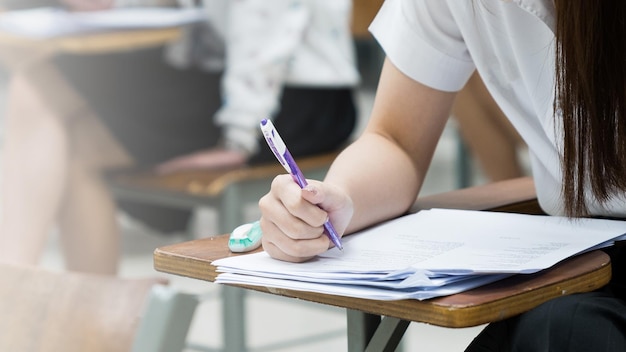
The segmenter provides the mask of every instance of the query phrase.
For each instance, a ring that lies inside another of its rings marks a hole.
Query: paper
[[[236,283],[287,288],[374,299],[430,298],[460,292],[514,274],[536,272],[550,267],[566,258],[599,246],[607,246],[626,232],[626,222],[613,220],[587,219],[572,220],[562,217],[513,214],[474,211],[433,209],[399,218],[344,238],[344,252],[333,249],[306,263],[291,263],[274,260],[264,253],[226,258],[215,261],[219,273],[216,283]]]
[[[0,30],[12,34],[38,39],[43,39],[88,33],[118,30],[160,28],[173,27],[205,20],[206,15],[201,8],[176,8],[142,7],[140,8],[119,8],[108,10],[88,12],[70,12],[56,8],[39,8],[7,12],[0,14]]]

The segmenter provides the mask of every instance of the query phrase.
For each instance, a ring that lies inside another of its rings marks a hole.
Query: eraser
[[[230,235],[228,246],[232,252],[246,252],[254,250],[260,246],[262,234],[259,221],[254,221],[256,222],[241,225],[234,229]]]

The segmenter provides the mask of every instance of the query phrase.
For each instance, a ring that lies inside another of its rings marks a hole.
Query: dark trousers
[[[472,352],[557,352],[563,351],[574,352],[626,352],[626,304],[624,300],[626,278],[625,271],[626,248],[620,246],[606,249],[612,260],[612,278],[610,284],[595,292],[575,294],[554,299],[516,317],[490,324],[478,335],[465,351]]]

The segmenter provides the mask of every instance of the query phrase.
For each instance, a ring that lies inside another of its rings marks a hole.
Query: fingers
[[[316,181],[311,181],[308,186],[301,191],[302,198],[322,209],[327,214],[335,229],[338,233],[343,234],[347,227],[349,222],[352,218],[354,209],[352,201],[345,193],[332,185],[326,184]]]
[[[306,239],[296,239],[284,235],[275,224],[262,217],[260,223],[263,232],[262,241],[263,249],[273,258],[285,261],[294,262],[304,262],[327,250],[330,244],[330,240],[325,236],[320,233],[312,238]]]
[[[331,217],[337,218],[342,231],[352,214],[351,203],[344,200],[349,198],[340,192],[338,196],[326,194],[326,186],[316,181],[311,181],[314,185],[301,190],[289,175],[280,175],[272,181],[271,191],[258,202],[262,215],[260,224],[263,232],[263,238],[262,243],[265,250],[269,255],[277,259],[294,262],[303,262],[327,250],[333,245],[324,232],[324,223]],[[333,215],[317,205],[322,204],[337,210]],[[347,211],[339,208],[349,204]],[[331,204],[336,201],[341,205]]]
[[[270,219],[276,219],[279,229],[290,237],[296,239],[310,239],[311,237],[320,235],[323,230],[323,224],[328,218],[328,213],[302,197],[302,192],[297,184],[287,175],[280,175],[275,178],[272,183],[270,192],[260,200],[259,205],[264,215],[268,216],[271,215]]]
[[[348,208],[353,208],[350,199],[341,192],[333,189],[332,185],[325,184],[322,188],[322,183],[317,181],[311,181],[302,191],[302,197],[313,204],[316,204],[327,212],[333,212],[336,210]]]
[[[327,216],[325,212],[301,197],[299,186],[287,175],[280,175],[273,180],[270,193],[260,199],[259,204],[262,215],[260,223],[263,234],[262,244],[268,254],[277,259],[294,262],[301,262],[327,250],[330,245],[330,241],[323,233],[323,224]]]

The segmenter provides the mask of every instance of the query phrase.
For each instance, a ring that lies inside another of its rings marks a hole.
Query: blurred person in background
[[[119,231],[116,219],[118,208],[102,178],[110,170],[128,166],[155,167],[162,173],[190,169],[234,167],[275,160],[259,134],[258,122],[263,118],[272,118],[295,157],[329,151],[346,144],[355,126],[356,113],[352,92],[359,80],[350,31],[351,2],[347,0],[247,0],[243,1],[207,0],[204,4],[209,21],[189,27],[176,43],[165,47],[95,55],[58,55],[50,60],[30,63],[13,73],[9,88],[5,143],[3,150],[2,222],[0,226],[0,261],[34,265],[38,263],[51,228],[57,224],[68,269],[111,274],[116,273],[119,253]],[[135,204],[121,203],[120,208],[149,226],[162,232],[178,231],[186,227],[190,212]],[[123,1],[101,0],[60,0],[63,5],[75,11],[105,10],[114,6],[124,6]],[[129,1],[127,5],[175,5],[162,1]]]

